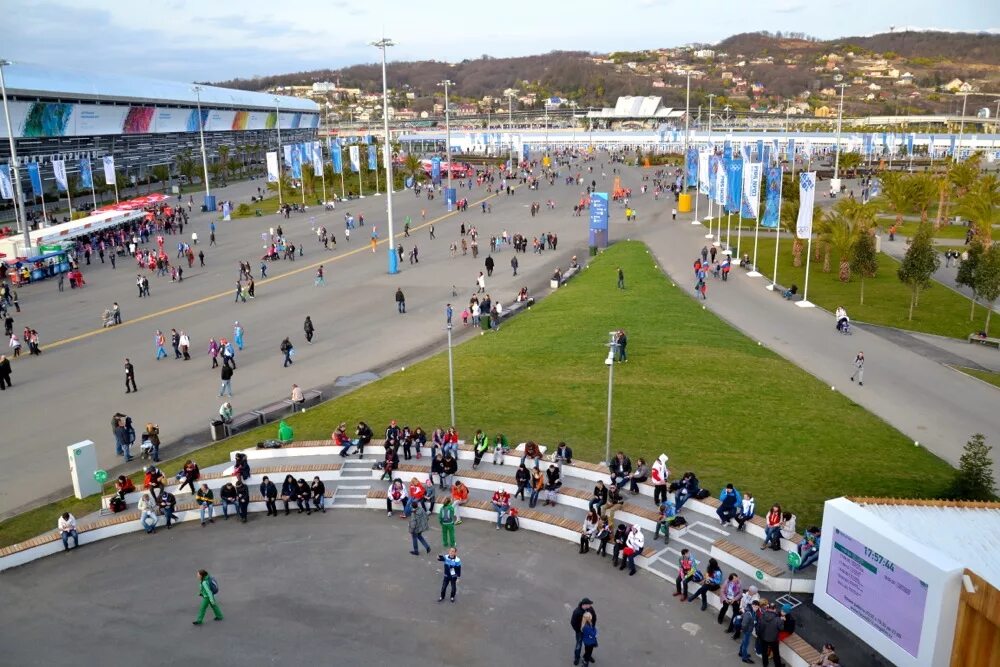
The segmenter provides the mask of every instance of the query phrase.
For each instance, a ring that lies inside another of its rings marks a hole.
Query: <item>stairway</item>
[[[363,509],[367,507],[366,500],[367,494],[372,486],[371,472],[372,468],[372,460],[352,458],[344,458],[340,479],[334,490],[331,506],[338,508],[359,508]]]

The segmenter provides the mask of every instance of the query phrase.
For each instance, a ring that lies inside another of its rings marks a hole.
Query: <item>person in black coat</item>
[[[442,465],[444,473],[444,477],[446,481],[445,485],[446,487],[450,485],[450,477],[456,474],[458,470],[458,464],[456,459],[450,453],[442,459]]]
[[[11,378],[11,373],[12,371],[10,362],[5,355],[0,355],[0,390],[4,390],[8,387],[12,387]]]
[[[584,597],[572,613],[570,624],[575,633],[574,665],[578,665],[580,661],[580,655],[583,644],[583,639],[581,630],[582,626],[582,621],[584,613],[590,613],[592,618],[592,623],[596,628],[597,618],[597,614],[591,599]]]
[[[284,508],[286,516],[290,514],[289,503],[291,501],[296,501],[298,497],[298,485],[293,476],[288,474],[282,484],[280,496],[284,504]]]
[[[612,566],[618,566],[619,562],[619,555],[625,547],[629,531],[628,527],[623,523],[618,525],[613,540],[614,541]]]
[[[237,511],[240,518],[243,523],[247,523],[248,508],[250,500],[249,491],[249,487],[244,483],[242,479],[237,479],[235,484],[237,505]]]
[[[325,513],[325,486],[318,476],[315,476],[310,488],[314,505],[316,509]]]
[[[266,504],[268,516],[277,516],[276,502],[277,494],[277,487],[270,481],[269,477],[264,476],[259,489],[261,495],[264,499]]]
[[[308,515],[312,515],[310,502],[312,494],[311,488],[304,478],[300,478],[297,483],[297,497],[296,501],[298,508],[298,512],[301,514],[304,510]]]
[[[437,453],[432,460],[430,472],[432,480],[436,474],[437,476],[439,489],[445,490],[444,456],[440,453]]]
[[[364,451],[364,447],[371,442],[373,435],[371,428],[362,420],[358,425],[356,430],[356,434],[358,442],[358,457],[359,459],[363,458]]]
[[[526,465],[521,463],[515,474],[515,478],[517,486],[517,490],[513,497],[520,496],[523,502],[525,499],[524,493],[531,481],[531,475]]]
[[[237,489],[233,483],[230,482],[223,485],[220,490],[220,496],[225,520],[228,520],[228,508],[230,504],[238,506],[237,496],[238,497]],[[237,514],[239,513],[237,508]]]
[[[623,452],[619,451],[609,464],[609,468],[611,476],[611,483],[621,487],[630,477],[632,470],[632,464],[629,458]]]

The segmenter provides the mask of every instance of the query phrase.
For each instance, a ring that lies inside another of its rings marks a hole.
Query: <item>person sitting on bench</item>
[[[792,284],[790,288],[784,291],[782,295],[786,300],[790,300],[798,293],[798,288],[796,284]]]

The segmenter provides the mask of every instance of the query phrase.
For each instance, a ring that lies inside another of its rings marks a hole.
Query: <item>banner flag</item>
[[[764,145],[764,149],[762,162],[765,166],[769,166],[771,164],[772,156],[771,146],[769,143]]]
[[[698,173],[698,150],[692,146],[688,148],[686,159],[687,181],[684,185],[685,189],[697,185]]]
[[[308,164],[311,160],[311,154],[310,145],[306,143],[299,144],[299,148],[301,156],[300,160],[301,164]]]
[[[267,182],[272,183],[279,181],[279,176],[278,153],[275,151],[270,151],[266,153]]]
[[[79,161],[80,181],[81,188],[93,189],[93,178],[91,162],[89,158],[81,158]]]
[[[440,157],[436,156],[431,159],[431,167],[432,165],[431,174],[432,182],[435,184],[440,183],[441,179],[441,162]]]
[[[717,169],[715,173],[716,188],[714,200],[716,204],[721,207],[725,204],[728,190],[727,174],[724,161],[720,161],[717,165]],[[721,216],[721,208],[720,213]]]
[[[291,152],[291,174],[294,179],[302,179],[302,167],[301,152],[298,146],[294,146]]]
[[[334,173],[341,174],[343,173],[342,148],[341,142],[339,138],[332,139],[330,146],[331,160]]]
[[[720,156],[714,155],[709,155],[709,162],[708,174],[709,184],[709,190],[708,195],[710,200],[718,203],[719,197],[718,191],[719,181],[717,175],[721,169],[722,162]]]
[[[760,192],[760,188],[762,172],[762,163],[758,162],[748,162],[744,166],[741,207],[740,217],[747,219],[757,219],[759,214]]]
[[[780,143],[778,138],[772,140],[771,158],[774,163],[778,162],[778,157],[780,153]]]
[[[914,152],[914,143],[915,135],[911,132],[907,137],[907,155],[912,156]]]
[[[366,134],[361,137],[361,140],[364,145],[368,145],[369,143],[369,135]]]
[[[800,239],[810,239],[812,234],[813,212],[815,197],[816,172],[801,172],[799,176],[800,201],[796,227],[796,237]]]
[[[283,155],[284,165],[290,167],[292,162],[292,145],[286,145],[282,147]]]
[[[950,136],[950,146],[947,154],[953,158],[956,154],[957,138],[954,134]]]
[[[51,162],[57,187],[60,192],[64,192],[68,191],[68,182],[65,164],[65,160],[55,160],[54,158]]]
[[[929,135],[928,142],[928,154],[933,156],[934,152],[935,135]]]
[[[741,206],[743,183],[743,176],[744,164],[743,160],[737,157],[729,161],[727,165],[727,182],[728,188],[726,204],[725,208],[728,213],[733,213],[740,214]]]
[[[378,171],[377,154],[377,150],[375,145],[368,145],[367,150],[368,169],[371,171]]]
[[[231,221],[231,207],[229,201],[223,201],[223,221]]]
[[[42,196],[43,191],[41,178],[38,163],[32,162],[27,165],[30,182],[32,187],[33,197],[38,198]]]
[[[786,154],[786,160],[790,161],[794,160],[796,150],[795,147],[795,138],[789,138],[787,143]]]
[[[355,173],[360,173],[360,161],[359,148],[356,144],[349,147],[349,159],[351,170]]]
[[[783,171],[781,166],[769,166],[765,171],[765,203],[764,212],[760,222],[761,226],[772,229],[777,229],[780,224],[780,215],[782,180]]]
[[[0,167],[0,195],[4,199],[14,199],[10,168],[9,164],[2,164]]]
[[[709,155],[707,150],[700,150],[698,156],[698,178],[699,194],[709,195],[710,184],[709,165]]]
[[[116,179],[115,162],[113,156],[103,156],[103,168],[106,185],[116,185]]]
[[[732,159],[732,144],[731,140],[725,139],[723,145],[723,158],[728,161]]]
[[[757,152],[756,156],[759,163],[763,161],[765,143],[763,139],[757,140]]]
[[[322,153],[322,143],[317,141],[311,143],[312,163],[313,171],[314,175],[322,177],[324,172]]]

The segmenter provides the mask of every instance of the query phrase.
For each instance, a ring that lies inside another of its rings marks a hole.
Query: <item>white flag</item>
[[[700,150],[698,157],[698,170],[699,192],[701,194],[707,195],[709,192],[709,153],[705,150]]]
[[[115,161],[113,156],[105,156],[103,159],[103,164],[105,180],[107,185],[115,185],[116,183]]]
[[[759,210],[760,190],[762,171],[762,163],[757,162],[744,164],[743,179],[743,194],[741,208],[741,217],[745,219],[757,219]]]
[[[815,197],[816,172],[801,172],[799,176],[800,180],[800,200],[796,228],[796,237],[800,239],[810,239],[812,234],[813,212]]]
[[[360,162],[359,149],[357,145],[353,145],[349,147],[349,160],[352,171],[356,173],[360,172]]]
[[[9,164],[0,165],[0,196],[4,199],[14,199],[10,168]]]
[[[718,163],[718,167],[715,176],[716,180],[715,203],[720,206],[724,206],[728,189],[728,183],[724,162],[720,160]]]
[[[320,142],[312,142],[311,151],[311,157],[313,165],[313,171],[315,176],[323,176],[324,168],[323,169],[322,148]]]
[[[271,151],[266,153],[267,179],[268,183],[278,182],[279,176],[278,155],[276,151]]]
[[[51,162],[56,183],[59,191],[64,192],[68,191],[68,183],[65,162],[66,161],[53,159]]]

